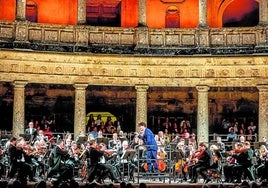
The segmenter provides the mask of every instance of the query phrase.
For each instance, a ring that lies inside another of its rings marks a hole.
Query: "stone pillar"
[[[268,24],[268,19],[267,4],[267,0],[260,0],[259,5],[259,25],[263,26],[267,26]]]
[[[75,138],[79,135],[80,131],[81,131],[85,132],[86,128],[86,89],[88,85],[89,84],[78,83],[76,84],[74,84],[75,90],[75,103],[74,122],[74,138]]]
[[[135,130],[138,132],[139,131],[139,127],[137,127],[137,124],[141,122],[143,122],[147,123],[147,91],[149,87],[148,85],[136,85],[135,88],[137,90],[136,107],[136,126]]]
[[[17,5],[16,10],[16,20],[19,21],[25,21],[26,19],[26,0],[17,0],[17,4],[15,5]]]
[[[207,27],[207,0],[199,0],[199,27]]]
[[[138,15],[138,25],[141,26],[147,27],[146,14],[146,4],[147,0],[139,0]]]
[[[13,126],[12,128],[13,132],[13,136],[18,137],[19,135],[24,133],[25,125],[25,85],[28,83],[25,81],[15,81],[14,84],[14,94],[13,113]]]
[[[198,92],[198,99],[197,122],[197,138],[198,142],[203,142],[208,143],[209,139],[209,125],[208,106],[208,93],[209,87],[200,85],[201,86],[196,86],[196,88]]]
[[[78,0],[78,15],[77,15],[78,17],[77,24],[80,25],[86,24],[86,0]]]
[[[268,85],[259,85],[257,87],[259,91],[259,105],[258,128],[258,140],[260,141],[263,136],[267,137],[268,133],[268,111],[267,113],[268,105]]]

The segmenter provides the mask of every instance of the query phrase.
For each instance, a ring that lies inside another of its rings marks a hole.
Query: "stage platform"
[[[197,183],[192,183],[176,181],[170,181],[172,182],[164,181],[160,181],[156,179],[142,179],[140,178],[138,183],[137,178],[136,178],[133,184],[133,181],[127,182],[126,180],[125,184],[130,184],[133,186],[131,187],[139,188],[140,184],[142,183],[146,184],[147,188],[167,188],[171,187],[182,188],[201,188],[205,187],[214,188],[233,188],[242,187],[241,184],[225,183],[210,182],[206,184],[204,184],[202,179]],[[30,182],[28,181],[26,186],[15,184],[18,183],[14,180],[10,180],[4,179],[6,180],[1,180],[0,188],[27,188],[53,188],[54,184],[52,180],[39,180],[36,182]],[[105,180],[105,182],[101,184],[100,184],[96,182],[90,183],[86,181],[76,180],[75,179],[72,183],[68,182],[66,182],[71,188],[80,187],[78,188],[88,187],[92,188],[97,187],[101,188],[104,187],[111,187],[120,188],[120,183],[114,183],[108,180]],[[253,183],[248,181],[249,185]],[[262,183],[258,183],[259,187]],[[64,183],[63,181],[61,184]],[[264,188],[265,186],[261,187]],[[7,186],[4,185],[6,184]]]

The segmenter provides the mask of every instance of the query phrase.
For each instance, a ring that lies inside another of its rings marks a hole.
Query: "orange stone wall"
[[[15,20],[15,16],[16,8],[15,10],[16,4],[16,0],[0,0],[0,20],[10,21],[14,21]]]

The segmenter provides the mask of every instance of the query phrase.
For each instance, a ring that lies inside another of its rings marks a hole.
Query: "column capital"
[[[13,85],[17,88],[24,88],[28,83],[28,81],[22,80],[15,80],[13,83]]]
[[[135,89],[138,91],[147,91],[149,87],[148,85],[135,85]]]
[[[87,88],[88,86],[88,84],[86,83],[74,83],[73,85],[75,89],[79,90],[83,90]]]
[[[258,85],[256,86],[259,91],[262,92],[268,92],[268,85]]]
[[[197,85],[196,88],[198,91],[199,92],[209,92],[207,91],[211,88],[209,86],[205,85]]]

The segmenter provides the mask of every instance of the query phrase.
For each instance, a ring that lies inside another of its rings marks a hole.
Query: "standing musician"
[[[195,163],[192,168],[192,178],[191,183],[195,183],[197,182],[197,178],[199,174],[202,176],[205,181],[205,183],[207,183],[212,180],[208,177],[207,171],[213,163],[213,158],[212,153],[208,147],[203,143],[199,143],[199,151],[197,155],[196,154],[195,159],[194,157]]]
[[[13,137],[10,140],[10,144],[8,150],[8,152],[10,160],[10,165],[9,178],[14,178],[15,175],[18,170],[18,177],[20,181],[24,182],[27,180],[27,176],[29,176],[29,180],[31,181],[35,181],[34,177],[33,179],[33,174],[31,166],[27,163],[25,161],[26,153],[23,149],[22,146],[19,145],[19,142],[17,145],[17,138]]]
[[[50,166],[48,170],[48,177],[53,177],[55,174],[58,179],[58,181],[63,180],[67,180],[72,178],[73,170],[72,172],[72,167],[71,165],[66,163],[70,157],[70,156],[67,150],[65,149],[64,140],[58,140],[56,145],[51,152],[49,157],[50,159]]]
[[[105,165],[107,164],[100,163],[100,158],[106,154],[108,153],[103,150],[100,150],[95,140],[89,140],[87,144],[88,149],[86,150],[85,151],[83,155],[85,155],[86,158],[89,159],[88,170],[88,181],[91,182],[96,178],[94,177],[98,177],[97,182],[102,183],[101,180],[105,178],[108,175],[111,179],[111,180],[115,182],[119,182],[119,181],[113,171],[112,168],[109,168]]]
[[[148,173],[152,173],[153,170],[153,168],[155,173],[159,173],[157,162],[157,151],[158,149],[157,144],[153,133],[149,128],[148,130],[147,125],[145,122],[141,122],[137,125],[140,127],[141,134],[135,133],[136,134],[137,134],[139,139],[142,139],[146,147],[146,162],[148,166]]]

